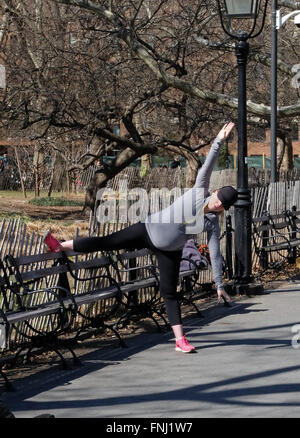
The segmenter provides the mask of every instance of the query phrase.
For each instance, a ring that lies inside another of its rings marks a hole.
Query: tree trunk
[[[52,164],[51,173],[50,181],[48,189],[48,197],[51,197],[52,192],[53,188],[54,178],[54,171],[56,167],[56,164],[57,152],[55,152],[53,158]]]
[[[33,165],[34,169],[35,189],[35,197],[40,197],[41,175],[43,164],[43,153],[39,145],[36,143],[34,148],[34,152]]]
[[[146,175],[151,168],[152,166],[152,157],[150,154],[146,154],[141,157],[141,163],[140,172],[140,176],[142,177],[146,176]]]
[[[195,183],[199,167],[198,160],[196,156],[192,154],[187,154],[185,155],[186,161],[186,187],[188,188],[192,187]]]
[[[152,163],[152,158],[151,154],[146,154],[141,157],[141,166],[145,167],[147,170],[151,169]]]
[[[117,156],[114,166],[108,169],[103,166],[96,172],[86,190],[85,203],[84,209],[88,207],[92,210],[94,209],[97,193],[97,191],[105,186],[108,180],[112,178],[120,172],[139,156],[136,152],[129,148],[126,148]]]
[[[292,137],[290,132],[286,132],[288,133],[280,133],[277,141],[278,149],[278,171],[283,170],[285,171],[292,170],[294,166],[293,159],[293,154]]]
[[[17,147],[14,147],[14,150],[17,163],[19,173],[20,177],[20,182],[23,194],[25,199],[27,198],[26,191],[23,179],[23,174],[22,174],[20,162]]]
[[[70,194],[70,176],[69,171],[66,172],[67,182],[67,193]]]

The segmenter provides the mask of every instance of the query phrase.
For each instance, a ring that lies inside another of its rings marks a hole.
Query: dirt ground
[[[60,239],[68,240],[74,238],[78,229],[81,236],[87,235],[89,226],[89,221],[90,209],[83,210],[83,206],[36,206],[27,201],[31,198],[26,199],[19,193],[0,192],[0,218],[22,217],[26,223],[28,232],[34,232],[38,234],[43,235],[46,230],[50,228],[55,235]],[[65,193],[62,197],[78,201],[84,201],[84,195],[66,195]]]
[[[30,218],[40,220],[46,220],[81,221],[88,220],[89,215],[89,211],[87,210],[83,212],[83,206],[56,206],[58,207],[37,206],[29,203],[27,199],[19,199],[12,196],[11,198],[4,196],[6,197],[0,195],[0,211],[3,213],[24,215]],[[79,197],[77,196],[68,195],[68,199],[80,200],[84,201],[84,196]]]

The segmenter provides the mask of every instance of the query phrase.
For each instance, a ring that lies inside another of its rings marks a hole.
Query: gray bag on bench
[[[183,249],[182,256],[182,260],[180,266],[180,271],[193,270],[195,267],[194,263],[196,264],[196,266],[200,269],[207,269],[209,264],[207,259],[201,255],[201,254],[196,246],[194,241],[193,239],[189,239],[186,243]],[[192,260],[193,263],[190,263],[189,260]]]

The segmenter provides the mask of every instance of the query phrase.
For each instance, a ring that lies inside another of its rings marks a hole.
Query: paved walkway
[[[66,371],[51,369],[19,382],[16,393],[2,393],[2,398],[17,418],[34,416],[46,412],[51,412],[58,418],[98,418],[102,417],[129,418],[158,418],[247,417],[300,417],[300,349],[292,348],[292,337],[298,346],[297,335],[292,333],[292,327],[300,322],[300,285],[298,290],[276,290],[266,295],[242,298],[230,309],[219,306],[204,311],[205,319],[193,318],[184,323],[189,341],[197,347],[197,353],[186,355],[174,351],[174,343],[170,332],[162,334],[157,333],[143,334],[129,340],[127,349],[114,348],[90,353],[84,357],[84,367]]]

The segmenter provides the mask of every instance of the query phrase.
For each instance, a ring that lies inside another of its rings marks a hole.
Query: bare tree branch
[[[224,94],[217,93],[209,90],[203,90],[187,81],[169,74],[163,67],[161,63],[157,62],[145,48],[137,39],[133,32],[125,26],[114,13],[103,8],[89,1],[69,0],[57,0],[59,3],[76,6],[95,12],[108,20],[113,24],[117,26],[120,36],[126,43],[131,52],[144,62],[155,75],[165,86],[174,88],[193,97],[197,98],[222,106],[227,106],[228,108],[237,109],[238,105],[238,99]],[[247,100],[247,111],[251,114],[260,116],[269,119],[271,111],[270,105],[260,104]],[[278,118],[282,118],[294,116],[298,116],[300,111],[300,101],[296,104],[279,107],[278,112]]]

